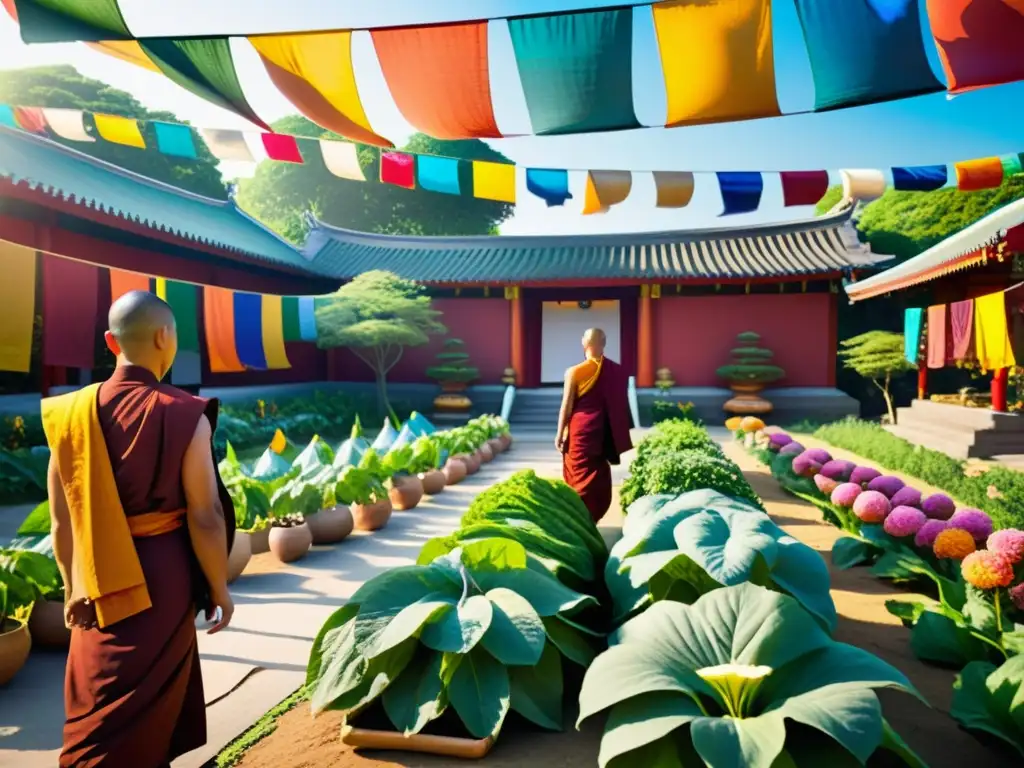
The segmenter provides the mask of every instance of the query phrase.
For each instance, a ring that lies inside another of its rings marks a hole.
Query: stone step
[[[898,422],[905,413],[912,413],[914,417],[920,416],[926,419],[952,426],[955,425],[974,430],[989,430],[1000,432],[1024,433],[1024,418],[1015,414],[1000,413],[980,408],[970,408],[942,403],[936,403],[929,400],[914,400],[909,408],[899,408]]]
[[[956,458],[989,458],[995,455],[1024,453],[1024,435],[1012,432],[982,431],[972,432],[957,425],[944,424],[918,418],[904,419],[894,426],[885,427],[891,432],[912,443],[936,450],[940,450]]]
[[[886,431],[911,443],[944,453],[952,458],[964,460],[970,457],[970,452],[973,447],[972,443],[963,441],[959,436],[955,439],[944,438],[914,427],[901,424],[885,426]]]

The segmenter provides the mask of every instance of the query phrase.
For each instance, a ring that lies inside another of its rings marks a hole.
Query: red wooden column
[[[511,365],[515,372],[516,386],[520,387],[524,386],[526,381],[527,365],[525,335],[525,317],[521,295],[520,286],[507,286],[505,290],[505,296],[510,302],[511,321],[510,326],[511,340],[510,344],[511,354]]]
[[[641,290],[638,311],[637,368],[637,388],[649,388],[654,386],[655,377],[654,356],[654,327],[651,285],[641,285]]]
[[[923,361],[918,364],[917,389],[917,399],[922,400],[926,400],[927,391],[928,371],[926,362]]]
[[[1009,368],[1002,368],[995,371],[992,381],[991,388],[991,396],[992,410],[996,412],[1004,413],[1008,412],[1007,393]]]

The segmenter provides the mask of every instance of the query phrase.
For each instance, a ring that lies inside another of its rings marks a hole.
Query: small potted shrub
[[[23,558],[26,554],[46,558],[42,555],[21,550],[5,550],[0,553],[0,686],[6,685],[21,670],[28,658],[31,648],[31,638],[27,623],[33,603],[40,599],[40,589],[26,577]]]
[[[437,364],[426,369],[426,375],[440,384],[442,392],[434,400],[435,411],[446,413],[464,413],[470,410],[472,402],[465,392],[469,383],[479,378],[479,370],[468,364],[469,356],[464,347],[464,343],[461,339],[451,338],[444,341],[443,351],[436,356]]]
[[[731,350],[733,361],[729,364],[721,367],[715,372],[719,377],[727,381],[735,396],[724,404],[724,410],[728,413],[739,415],[757,415],[770,413],[773,409],[772,404],[758,395],[766,385],[784,378],[786,371],[770,362],[774,356],[773,352],[760,346],[760,336],[753,332],[744,332],[737,335],[737,347]]]
[[[34,645],[56,649],[66,649],[70,643],[70,631],[65,622],[65,601],[64,583],[56,563],[53,557],[36,550],[8,550],[0,564],[0,568],[9,570],[29,588],[20,590],[22,603],[32,595],[31,609],[28,619],[28,631]],[[15,587],[14,592],[18,594],[19,588]]]
[[[324,492],[315,480],[315,475],[324,470],[310,465],[307,474],[298,474],[275,491],[271,499],[271,527],[269,537],[270,551],[283,562],[294,562],[307,554],[313,542],[312,533],[305,519],[320,512],[324,505]]]
[[[403,511],[415,508],[423,498],[424,492],[423,484],[416,473],[410,471],[413,455],[412,445],[406,445],[390,450],[380,462],[378,477],[384,482],[388,489],[388,494],[394,510]]]
[[[431,436],[423,436],[416,439],[412,445],[412,457],[409,467],[409,471],[416,474],[422,485],[424,493],[430,495],[435,495],[443,491],[446,484],[445,474],[438,467],[440,460],[440,451],[438,440]]]
[[[304,519],[310,531],[313,545],[326,545],[338,543],[343,540],[352,532],[354,525],[352,514],[349,508],[343,504],[336,503],[329,505],[325,505],[323,509]]]
[[[368,531],[377,530],[386,526],[392,514],[392,504],[385,486],[375,474],[362,467],[346,467],[340,475],[335,490],[335,496],[338,501],[349,505],[356,529]]]

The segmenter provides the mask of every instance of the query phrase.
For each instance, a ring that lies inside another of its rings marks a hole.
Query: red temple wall
[[[728,363],[737,333],[751,330],[762,335],[761,345],[775,352],[775,363],[786,371],[786,377],[775,386],[834,386],[836,357],[835,298],[832,294],[766,294],[662,298],[653,301],[655,332],[655,367],[669,367],[678,386],[725,386],[715,374],[717,368]]]

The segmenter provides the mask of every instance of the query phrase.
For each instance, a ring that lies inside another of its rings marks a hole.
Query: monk
[[[196,610],[205,610],[210,633],[219,632],[230,623],[234,607],[227,587],[227,556],[234,533],[234,510],[213,463],[212,438],[218,411],[218,402],[197,397],[160,382],[172,365],[177,349],[176,325],[169,305],[153,294],[135,290],[118,299],[110,309],[106,343],[117,358],[116,370],[106,382],[42,401],[42,417],[51,453],[48,480],[54,554],[65,585],[65,617],[72,634],[64,690],[66,717],[59,765],[63,768],[163,768],[180,755],[203,745],[206,740],[205,704],[196,633]]]
[[[611,464],[620,464],[620,455],[631,449],[627,378],[620,365],[604,356],[607,335],[601,329],[593,328],[585,332],[582,341],[585,358],[583,362],[566,370],[563,396],[557,427],[556,447],[563,455],[563,478],[580,496],[595,523],[605,515],[611,505],[612,489]]]

